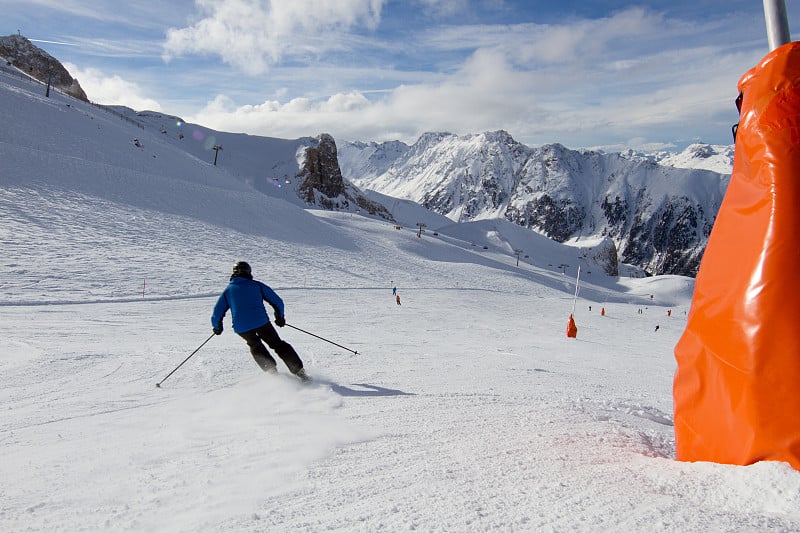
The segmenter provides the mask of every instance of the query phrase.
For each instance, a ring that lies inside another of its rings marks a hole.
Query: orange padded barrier
[[[692,305],[685,331],[674,349],[678,365],[674,381],[674,419],[678,460],[746,465],[763,460],[785,461],[800,471],[800,307],[796,302],[800,292],[800,42],[778,47],[741,78],[738,88],[742,94],[740,123],[737,133],[732,177],[721,206],[697,276]]]
[[[572,314],[570,314],[568,322],[566,329],[566,333],[567,337],[572,338],[576,338],[578,329],[576,325]]]

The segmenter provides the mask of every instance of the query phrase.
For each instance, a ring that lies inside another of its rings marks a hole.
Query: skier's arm
[[[212,328],[215,332],[223,330],[223,319],[230,306],[227,297],[227,291],[224,291],[217,300],[211,318]]]
[[[284,317],[284,302],[270,287],[262,283],[261,284],[262,299],[271,305],[274,311],[276,319]]]

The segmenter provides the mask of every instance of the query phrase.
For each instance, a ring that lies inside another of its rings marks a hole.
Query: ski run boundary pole
[[[286,323],[286,325],[292,328],[327,342],[350,352],[358,356],[358,352],[336,343],[325,338],[309,332],[297,327],[290,324]]]
[[[573,299],[572,313],[574,314],[579,288],[579,284],[581,268],[579,265],[578,268],[576,279],[576,284],[575,291]]]
[[[201,345],[188,356],[175,368],[160,381],[161,382],[156,383],[156,387],[160,388],[162,383],[167,379],[185,363],[194,355],[208,342],[217,334],[213,332]]]

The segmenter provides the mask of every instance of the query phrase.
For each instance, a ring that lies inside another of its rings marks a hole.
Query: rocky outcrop
[[[592,248],[588,251],[593,261],[602,266],[604,273],[610,276],[619,276],[619,270],[618,251],[613,241],[609,238],[604,238],[600,244]]]
[[[393,221],[393,216],[385,207],[369,200],[354,186],[343,179],[337,156],[337,148],[333,137],[328,134],[322,134],[316,138],[316,145],[305,149],[305,160],[298,175],[302,180],[297,189],[299,195],[307,204],[314,205],[331,210],[339,210],[352,211],[362,210],[369,214]]]
[[[0,36],[0,55],[17,68],[43,83],[50,83],[52,87],[81,100],[89,102],[87,96],[76,79],[73,78],[60,62],[41,49],[32,44],[28,39],[20,35]]]

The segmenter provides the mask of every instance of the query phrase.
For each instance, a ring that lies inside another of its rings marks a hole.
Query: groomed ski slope
[[[294,284],[309,257],[302,249],[272,256],[270,240],[248,236],[256,276],[272,284],[286,300],[288,322],[360,352],[356,355],[286,327],[280,333],[298,349],[316,382],[306,387],[287,375],[263,376],[229,326],[157,389],[154,385],[208,337],[215,292],[225,287],[229,268],[190,268],[162,252],[169,242],[151,241],[126,262],[109,261],[100,248],[82,267],[96,265],[106,283],[97,295],[80,298],[83,283],[62,259],[82,247],[65,236],[49,245],[53,259],[41,266],[72,303],[7,304],[0,307],[0,333],[4,340],[2,404],[0,530],[11,531],[682,531],[796,530],[800,525],[800,475],[783,463],[764,463],[743,467],[675,462],[671,417],[672,348],[685,323],[686,295],[682,278],[641,280],[673,305],[625,303],[619,295],[606,301],[579,298],[576,309],[578,340],[563,334],[572,303],[567,278],[563,290],[538,283],[528,275],[462,262],[431,261],[418,248],[428,244],[387,224],[328,213],[322,217],[366,249],[339,264],[319,251],[324,273]],[[152,297],[116,292],[131,263],[146,264],[185,287],[203,287],[208,293]],[[233,232],[207,255],[240,258],[243,250],[222,246],[244,238]],[[382,273],[373,283],[353,281],[364,273]],[[14,291],[17,277],[3,275],[3,286]],[[390,294],[393,281],[403,303],[398,307]],[[177,248],[192,236],[174,233]],[[19,241],[36,242],[19,227]],[[393,267],[379,259],[390,251]],[[403,251],[407,240],[417,252]]]
[[[160,168],[131,168],[127,133],[109,122],[94,138],[77,118],[37,145],[36,130],[50,108],[16,82],[5,82],[0,114],[14,123],[18,134],[0,133],[0,315],[0,531],[163,531],[167,532],[358,531],[800,531],[800,474],[783,463],[761,463],[746,467],[675,462],[671,387],[675,364],[672,350],[685,324],[693,281],[678,277],[627,279],[586,273],[575,309],[578,339],[565,338],[565,326],[573,307],[574,267],[565,275],[538,258],[556,252],[530,249],[533,265],[497,248],[472,247],[487,237],[477,229],[473,239],[414,235],[412,230],[350,214],[307,211],[257,193],[200,165],[191,173],[159,151]],[[158,389],[157,383],[210,335],[210,312],[235,260],[244,260],[285,299],[288,322],[357,351],[357,355],[290,328],[279,331],[298,350],[315,382],[304,386],[281,369],[280,376],[262,375],[226,318],[224,335],[213,338]],[[64,139],[70,131],[95,143],[76,154]],[[57,111],[71,116],[94,111],[71,108]],[[396,284],[402,305],[396,305],[390,290]]]

